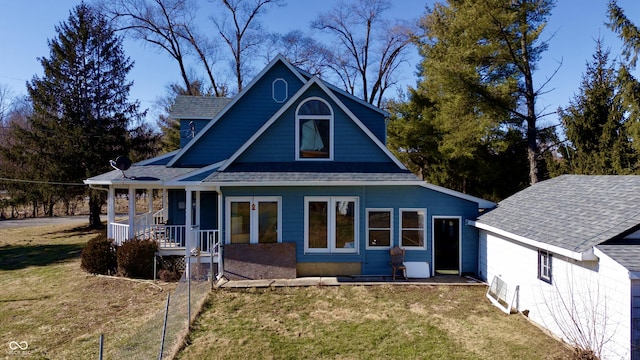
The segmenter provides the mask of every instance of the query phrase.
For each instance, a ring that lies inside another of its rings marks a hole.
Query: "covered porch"
[[[149,239],[158,242],[159,256],[176,255],[192,257],[201,256],[201,261],[208,262],[210,258],[216,263],[221,263],[221,251],[219,229],[218,193],[212,190],[158,187],[138,187],[130,184],[126,186],[109,185],[107,199],[107,237],[114,240],[115,244],[119,245],[130,239]],[[118,213],[115,203],[120,202],[118,208],[122,208],[123,199],[126,203],[126,213]],[[213,206],[216,210],[203,214],[201,209],[209,209]],[[203,200],[209,204],[202,204]]]

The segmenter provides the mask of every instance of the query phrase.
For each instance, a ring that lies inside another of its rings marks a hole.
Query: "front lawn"
[[[492,306],[484,296],[486,288],[482,286],[403,286],[381,285],[377,286],[349,286],[236,290],[222,289],[213,291],[190,336],[190,343],[179,355],[179,359],[300,359],[490,359],[567,359],[572,353],[560,343],[547,336],[521,315],[507,315]]]
[[[0,359],[81,359],[98,358],[100,334],[104,334],[106,360],[122,342],[136,333],[146,321],[162,311],[168,292],[175,288],[175,284],[135,282],[127,280],[93,276],[80,269],[80,254],[83,247],[97,233],[70,226],[38,227],[0,229]],[[154,338],[154,349],[159,347],[160,329]],[[24,349],[18,348],[15,344],[20,344]]]

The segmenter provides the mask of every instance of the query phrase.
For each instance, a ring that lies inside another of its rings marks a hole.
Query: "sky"
[[[582,75],[595,49],[595,39],[602,38],[612,57],[619,56],[621,43],[615,34],[606,27],[607,0],[558,0],[542,37],[549,40],[549,50],[543,54],[538,70],[534,74],[534,80],[541,85],[558,70],[545,87],[548,92],[538,98],[537,109],[538,113],[553,112],[558,108],[567,106],[571,98],[578,92]],[[0,84],[9,88],[14,96],[26,94],[25,83],[35,75],[42,76],[42,68],[37,58],[50,56],[47,40],[56,36],[55,26],[68,19],[69,11],[81,1],[75,0],[0,0]],[[167,55],[140,41],[126,40],[124,44],[125,53],[136,63],[128,78],[134,82],[130,95],[130,100],[140,100],[143,109],[148,108],[153,115],[154,100],[166,94],[166,85],[181,81],[177,66]],[[296,28],[308,33],[310,22],[320,14],[330,10],[339,0],[286,0],[287,6],[271,8],[261,19],[266,29],[273,32],[285,33]],[[388,17],[414,21],[425,14],[425,5],[432,5],[435,0],[392,0],[393,8],[388,12]],[[399,73],[399,87],[404,89],[417,83],[416,66],[420,59],[414,51]],[[640,0],[617,0],[618,4],[635,24],[640,25]],[[549,115],[544,122],[557,123],[557,115]],[[393,89],[386,94],[396,94]],[[636,69],[636,77],[640,74]]]

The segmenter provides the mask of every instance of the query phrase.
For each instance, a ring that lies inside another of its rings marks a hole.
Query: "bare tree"
[[[313,75],[321,77],[330,69],[329,65],[333,60],[334,53],[327,47],[313,38],[305,35],[301,30],[293,30],[283,35],[279,34],[271,34],[267,43],[266,56],[268,62],[278,54],[282,54],[293,65]]]
[[[134,38],[143,40],[157,47],[171,56],[178,64],[185,89],[189,91],[193,89],[193,80],[188,70],[187,59],[188,54],[194,54],[203,66],[216,96],[224,96],[226,92],[226,86],[219,84],[214,74],[213,67],[217,61],[217,47],[214,40],[200,35],[195,21],[198,8],[195,0],[113,0],[115,1],[102,1],[101,8],[113,18],[117,25],[117,30],[126,31]]]
[[[0,83],[0,129],[4,124],[9,112],[11,102],[12,92],[9,86]]]
[[[220,35],[232,53],[233,60],[232,64],[233,68],[233,72],[236,78],[237,88],[238,93],[242,90],[244,83],[244,76],[249,70],[249,65],[247,59],[251,57],[253,51],[258,49],[266,39],[266,32],[264,32],[258,18],[266,9],[268,6],[273,5],[283,6],[285,4],[280,0],[220,0],[226,12],[212,19]]]
[[[612,322],[610,318],[613,312],[610,303],[613,299],[609,296],[596,276],[589,276],[574,274],[572,270],[568,270],[567,282],[559,285],[557,277],[547,296],[542,293],[545,307],[553,324],[546,324],[545,326],[557,327],[562,336],[575,350],[577,355],[584,356],[579,358],[601,358],[606,345],[612,341],[617,329],[617,324]]]
[[[380,106],[385,92],[394,82],[393,77],[394,72],[402,61],[405,50],[411,42],[411,26],[399,23],[393,24],[384,19],[383,14],[392,6],[389,0],[359,0],[346,3],[342,1],[327,13],[321,14],[312,24],[313,28],[324,31],[330,34],[337,40],[331,67],[340,80],[347,91],[354,95],[357,90],[362,91],[362,98],[369,103]],[[369,68],[375,63],[374,69]]]

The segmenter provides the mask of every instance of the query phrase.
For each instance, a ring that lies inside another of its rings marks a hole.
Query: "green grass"
[[[217,290],[212,293],[190,336],[190,344],[179,355],[179,359],[201,359],[205,358],[228,359],[242,358],[261,359],[397,359],[560,359],[569,357],[570,353],[562,344],[548,337],[520,315],[506,315],[491,306],[484,296],[486,288],[481,286],[382,286],[352,286],[235,290]]]
[[[146,321],[159,312],[163,307],[167,292],[175,288],[175,284],[153,284],[101,277],[90,275],[80,269],[80,253],[86,242],[97,234],[86,229],[67,226],[48,226],[25,228],[0,229],[0,359],[85,359],[98,357],[100,334],[104,334],[107,359],[117,345],[140,329]],[[28,342],[28,350],[11,349],[9,345],[13,342]]]
[[[190,343],[178,356],[182,359],[300,359],[370,359],[418,358],[433,359],[558,359],[570,357],[570,352],[519,315],[506,315],[490,305],[484,296],[486,288],[481,286],[383,286],[355,286],[233,290],[216,290],[211,293],[190,337]],[[140,339],[138,334],[147,333],[154,350],[157,346],[156,325],[148,330],[150,322],[163,309],[167,294],[176,284],[155,284],[92,276],[80,270],[80,250],[96,234],[81,228],[60,226],[7,229],[0,229],[0,359],[80,359],[97,358],[99,336],[104,333],[106,359],[118,358],[118,350]],[[10,350],[9,343],[28,341],[28,350]]]

